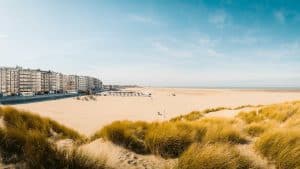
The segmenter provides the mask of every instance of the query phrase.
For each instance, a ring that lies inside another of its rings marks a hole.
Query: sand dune
[[[300,92],[282,91],[246,91],[236,90],[214,89],[195,89],[173,88],[135,88],[126,90],[135,90],[152,93],[152,97],[132,97],[110,96],[98,96],[96,101],[91,100],[87,101],[79,100],[72,98],[50,101],[34,103],[15,105],[13,106],[15,107],[35,112],[43,116],[49,117],[86,135],[90,135],[99,129],[104,125],[108,124],[116,120],[138,120],[151,121],[164,120],[178,115],[187,113],[194,110],[200,110],[208,108],[223,106],[228,107],[235,107],[249,104],[253,105],[278,103],[287,101],[300,100]],[[233,112],[228,112],[224,111],[223,115],[235,114]],[[157,115],[159,111],[162,115],[161,116]]]

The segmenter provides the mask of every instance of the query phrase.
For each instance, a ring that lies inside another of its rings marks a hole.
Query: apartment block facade
[[[28,69],[24,69],[21,67],[12,68],[6,67],[0,67],[0,94],[3,95],[28,94],[26,93],[37,94],[60,93],[69,92],[67,93],[74,92],[85,92],[93,90],[94,91],[102,89],[102,83],[99,79],[91,77],[86,76],[68,75],[64,75],[64,74],[51,71],[47,71]]]
[[[102,82],[98,79],[93,77],[85,76],[79,76],[79,85],[78,87],[79,91],[96,91],[101,89],[102,87]]]
[[[20,92],[19,91],[19,76],[18,69],[4,67],[0,67],[0,93],[6,93],[10,95],[11,94]]]
[[[19,92],[22,93],[38,93],[42,92],[42,75],[41,71],[37,70],[25,69],[19,69]]]

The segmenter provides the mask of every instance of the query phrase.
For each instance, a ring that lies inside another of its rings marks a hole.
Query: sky
[[[88,75],[101,78],[105,84],[132,84],[150,86],[215,87],[300,87],[300,2],[296,0],[172,0],[39,0],[0,0],[0,66],[14,66],[18,65],[27,68],[38,68],[46,70],[52,70],[68,74]]]

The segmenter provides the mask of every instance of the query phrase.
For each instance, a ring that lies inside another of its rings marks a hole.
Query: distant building
[[[12,95],[16,94],[29,95],[41,94],[56,93],[61,93],[65,92],[70,93],[74,93],[80,91],[84,92],[97,91],[101,90],[102,86],[102,82],[98,79],[93,77],[86,76],[68,75],[64,75],[64,74],[51,71],[36,70],[30,69],[24,69],[21,67],[10,68],[8,67],[0,67],[0,95]]]
[[[0,93],[9,95],[19,93],[19,70],[18,68],[14,68],[0,67]]]
[[[75,75],[63,75],[63,91],[66,92],[71,93],[78,92],[79,81],[79,77]]]
[[[89,77],[85,76],[79,76],[79,83],[78,90],[81,92],[87,92],[89,89]]]
[[[19,93],[22,94],[29,94],[27,93],[37,94],[41,92],[42,92],[42,75],[41,71],[37,70],[25,69],[19,69]]]
[[[63,79],[62,78],[62,74],[50,71],[41,71],[42,77],[41,81],[42,83],[42,92],[45,93],[61,93],[63,91],[62,84]]]

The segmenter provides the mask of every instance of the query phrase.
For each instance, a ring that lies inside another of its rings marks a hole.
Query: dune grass
[[[96,133],[92,138],[93,140],[101,137],[111,141],[116,144],[120,145],[137,153],[145,154],[150,153],[159,155],[165,158],[177,158],[193,143],[197,142],[206,143],[217,143],[242,144],[246,143],[247,140],[241,131],[235,128],[236,122],[237,121],[220,118],[211,118],[207,119],[203,119],[196,121],[172,121],[148,123],[142,122],[118,121],[106,126]]]
[[[246,112],[240,112],[237,117],[238,117],[243,120],[247,123],[259,122],[269,120],[274,120],[281,123],[286,121],[287,120],[291,117],[298,114],[299,116],[300,112],[300,102],[287,102],[287,103],[271,105],[270,106],[266,106],[256,111]]]
[[[192,111],[192,112],[186,115],[182,115],[175,117],[169,120],[172,122],[181,121],[193,121],[198,120],[204,116],[204,113],[200,111]]]
[[[298,169],[300,166],[300,128],[290,128],[288,129],[282,129],[272,130],[263,134],[255,143],[255,149],[270,160],[275,162],[276,167],[280,169]]]
[[[257,123],[262,121],[266,119],[260,114],[256,111],[251,111],[249,112],[241,112],[236,116],[241,119],[247,123],[249,124],[252,123],[256,122]]]
[[[149,124],[145,122],[141,122],[121,121],[116,121],[111,124],[104,127],[99,131],[95,133],[95,134],[91,139],[93,140],[101,137],[105,139],[109,140],[116,144],[124,146],[126,148],[138,153],[144,154],[149,153],[149,150],[145,144],[144,139],[145,139],[145,135],[149,127]]]
[[[195,143],[185,152],[182,155],[179,159],[177,169],[259,169],[260,167],[255,165],[255,163],[246,157],[242,156],[234,146],[227,144],[206,144],[206,145]]]
[[[244,127],[244,131],[250,136],[253,137],[257,137],[266,132],[270,130],[271,129],[278,128],[278,124],[274,121],[264,121],[260,122],[256,122],[249,124],[247,124],[245,128]]]
[[[47,137],[37,131],[29,131],[25,133],[21,130],[14,128],[5,130],[1,129],[0,134],[0,147],[2,159],[2,162],[7,163],[13,163],[24,162],[27,169],[42,169],[40,168],[49,169],[57,168],[72,169],[80,169],[84,168],[99,169],[109,169],[105,165],[104,161],[94,160],[82,154],[75,152],[70,153],[62,150],[58,150],[55,145],[48,141]]]
[[[148,147],[153,154],[157,154],[165,158],[175,158],[181,155],[188,147],[192,143],[196,141],[201,141],[206,133],[206,128],[198,126],[194,123],[176,122],[166,122],[164,123],[156,123],[152,124],[147,133],[145,138],[145,142]]]
[[[204,141],[210,143],[223,143],[238,144],[242,144],[247,143],[247,140],[245,136],[239,128],[237,121],[233,120],[229,120],[224,118],[209,118],[199,121],[199,124],[206,126],[207,130],[207,132],[205,136]]]
[[[43,118],[38,115],[33,114],[29,112],[24,111],[15,109],[11,107],[5,107],[0,110],[3,117],[5,123],[7,127],[12,128],[16,128],[23,131],[31,130],[38,131],[46,136],[50,136],[54,134],[53,132],[60,135],[62,139],[63,138],[70,138],[76,141],[82,142],[86,139],[84,137],[74,130],[66,127],[48,118]]]
[[[206,114],[212,112],[220,111],[223,110],[228,109],[230,108],[222,107],[218,107],[216,108],[212,108],[206,109],[202,111],[193,111],[185,115],[181,115],[173,118],[169,120],[172,122],[179,121],[193,121],[198,120],[204,116]]]
[[[28,112],[21,111],[8,107],[0,107],[0,115],[4,117],[5,127],[0,129],[0,149],[2,162],[6,164],[17,163],[25,163],[25,169],[55,169],[53,168],[62,169],[81,169],[85,168],[94,169],[109,169],[105,164],[105,161],[92,159],[76,151],[76,149],[71,152],[58,149],[53,141],[51,141],[51,132],[55,132],[63,136],[59,139],[68,138],[74,139],[74,141],[83,140],[83,138],[77,132],[59,124],[57,122],[31,114]]]

